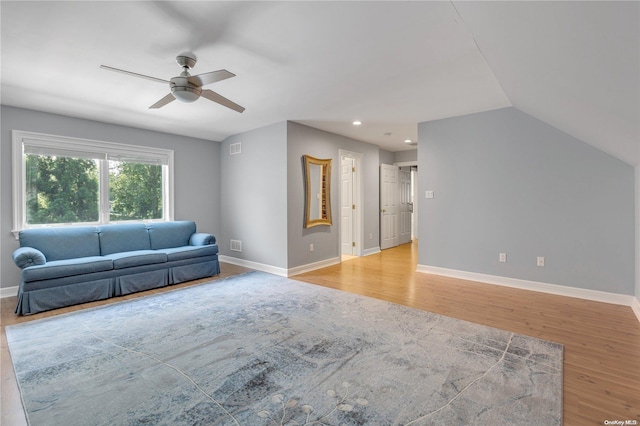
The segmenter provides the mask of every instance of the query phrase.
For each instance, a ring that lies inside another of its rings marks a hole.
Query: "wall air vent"
[[[230,249],[231,251],[240,252],[242,251],[242,242],[239,240],[230,240]]]
[[[239,141],[238,143],[230,144],[230,155],[234,155],[242,153],[241,152],[241,144]]]

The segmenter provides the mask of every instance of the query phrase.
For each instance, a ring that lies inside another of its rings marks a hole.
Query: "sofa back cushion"
[[[144,223],[130,223],[126,224],[116,224],[99,226],[98,228],[100,243],[100,253],[102,256],[116,253],[139,250],[149,250],[150,246],[149,235],[146,227]]]
[[[196,230],[196,225],[194,221],[175,221],[171,222],[152,222],[147,224],[151,246],[151,249],[162,249],[186,246],[189,246],[190,237]]]
[[[100,256],[100,243],[96,227],[90,226],[77,226],[72,227],[59,227],[28,229],[19,232],[20,247],[33,247],[43,253],[47,261],[62,260],[83,257],[96,256]]]

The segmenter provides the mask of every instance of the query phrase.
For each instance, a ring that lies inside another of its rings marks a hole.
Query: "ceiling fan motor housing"
[[[176,61],[181,67],[190,69],[194,67],[197,61],[197,59],[194,53],[190,52],[186,51],[188,52],[183,52],[179,54],[176,58]]]

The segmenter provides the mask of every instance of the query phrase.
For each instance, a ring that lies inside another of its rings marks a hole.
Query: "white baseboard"
[[[287,269],[274,266],[251,261],[228,256],[223,255],[219,255],[219,261],[231,264],[261,271],[269,273],[280,276],[287,277]]]
[[[637,296],[635,297],[634,297],[632,302],[631,307],[634,313],[640,322],[640,302],[638,298],[638,296]]]
[[[17,286],[11,286],[13,287],[0,288],[0,298],[13,297],[17,296],[19,287]]]
[[[340,263],[340,258],[333,258],[324,260],[317,262],[288,269],[246,260],[223,255],[219,255],[219,261],[224,262],[257,270],[284,277],[288,277],[333,265]]]
[[[299,274],[334,265],[341,263],[340,256],[335,258],[328,259],[292,268],[288,269],[288,276],[298,275]]]
[[[417,265],[416,272],[426,273],[486,283],[552,294],[590,300],[632,307],[640,322],[640,305],[637,298],[631,295],[625,295],[614,293],[572,287],[538,282],[471,272],[456,270],[445,268],[423,265]]]
[[[381,252],[381,250],[379,246],[377,247],[375,247],[363,250],[362,255],[362,256],[366,256],[379,253]]]

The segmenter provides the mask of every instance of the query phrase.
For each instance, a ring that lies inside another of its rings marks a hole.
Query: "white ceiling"
[[[1,104],[220,141],[228,136],[287,119],[375,144],[393,152],[413,148],[402,141],[417,138],[417,123],[509,106],[513,106],[631,164],[640,164],[640,2],[362,2],[182,2],[112,2],[4,1],[0,2],[1,22]],[[174,102],[156,111],[147,108],[170,91],[164,84],[99,69],[102,64],[168,80],[181,72],[174,56],[187,49],[199,56],[192,75],[225,68],[238,76],[207,86],[247,108],[242,115],[204,99],[191,104]],[[357,128],[350,123],[357,119],[364,123]]]

